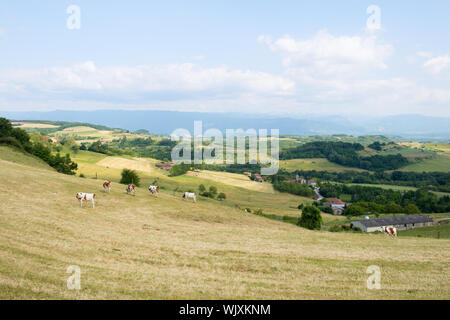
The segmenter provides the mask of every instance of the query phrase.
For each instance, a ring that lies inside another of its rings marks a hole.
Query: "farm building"
[[[256,173],[252,176],[254,176],[254,181],[258,182],[262,182],[263,180],[262,176],[260,174]]]
[[[398,216],[382,218],[360,220],[358,221],[353,221],[350,226],[353,228],[359,227],[363,232],[369,232],[382,231],[382,227],[394,227],[399,230],[403,230],[420,227],[424,227],[433,225],[433,220],[429,217],[425,215],[409,215],[405,216]]]
[[[168,163],[159,163],[155,164],[156,167],[162,169],[169,171],[171,170],[174,164],[174,162],[170,162]]]

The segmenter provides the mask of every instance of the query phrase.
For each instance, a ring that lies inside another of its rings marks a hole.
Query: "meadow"
[[[450,240],[412,237],[392,238],[374,234],[338,233],[323,231],[310,231],[291,224],[247,213],[242,209],[246,206],[263,207],[265,212],[281,215],[299,213],[295,206],[304,199],[286,194],[261,192],[189,175],[171,178],[163,171],[138,171],[143,177],[143,187],[138,189],[136,197],[126,195],[124,186],[116,183],[121,169],[97,165],[107,157],[78,153],[80,169],[88,178],[59,174],[36,159],[25,155],[6,147],[0,147],[0,179],[9,182],[0,184],[0,299],[278,299],[448,299],[450,295]],[[181,192],[190,188],[195,189],[201,182],[208,186],[212,183],[227,194],[225,202],[202,198],[196,203],[181,201]],[[370,290],[366,288],[367,268],[372,265],[380,266],[382,274],[381,290]],[[81,290],[67,290],[66,283],[68,276],[66,270],[71,264],[81,267]],[[80,191],[97,193],[96,208],[80,207],[74,195]],[[157,178],[163,187],[158,198],[150,195],[146,189],[147,184]],[[101,185],[105,177],[114,181],[111,194],[103,193]],[[91,178],[101,169],[105,168],[98,180]]]
[[[331,162],[326,159],[322,158],[312,158],[310,159],[300,159],[282,160],[279,162],[280,168],[284,169],[288,171],[303,170],[330,171],[338,172],[347,171],[364,171],[366,170],[355,168],[347,167]]]

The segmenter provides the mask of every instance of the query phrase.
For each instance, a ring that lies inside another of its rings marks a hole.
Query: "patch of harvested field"
[[[233,186],[261,192],[270,193],[274,193],[274,190],[271,184],[265,182],[261,183],[250,180],[246,175],[224,172],[218,172],[214,171],[202,170],[203,171],[188,172],[188,175],[219,182]]]

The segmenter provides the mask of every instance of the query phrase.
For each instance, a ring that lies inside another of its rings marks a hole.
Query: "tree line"
[[[401,171],[385,172],[380,171],[376,172],[364,172],[352,171],[336,172],[308,170],[299,170],[292,172],[280,169],[277,175],[284,177],[284,179],[292,178],[292,176],[296,174],[307,179],[318,179],[324,181],[333,181],[343,183],[385,184],[392,185],[409,186],[419,188],[425,188],[433,191],[450,192],[450,172],[405,172]]]
[[[373,171],[394,170],[404,166],[409,163],[407,159],[399,154],[395,155],[377,155],[365,157],[360,156],[357,152],[365,149],[360,143],[335,142],[329,141],[317,141],[315,142],[311,142],[295,147],[284,150],[280,152],[280,160],[286,160],[300,158],[325,158],[332,162],[342,165],[351,167],[355,167]]]
[[[4,118],[0,118],[0,144],[3,144],[13,146],[23,151],[38,157],[61,173],[73,175],[78,167],[76,163],[72,161],[69,154],[61,156],[59,152],[53,154],[51,148],[39,142],[32,142],[28,133],[20,128],[16,128],[11,125],[10,121]]]

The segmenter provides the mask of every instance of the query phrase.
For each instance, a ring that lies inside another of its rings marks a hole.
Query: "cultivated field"
[[[159,198],[151,197],[145,187],[139,188],[136,197],[125,195],[124,187],[114,182],[111,194],[101,192],[101,180],[85,179],[60,174],[43,166],[41,162],[24,155],[12,162],[17,155],[9,149],[1,147],[0,152],[0,180],[9,182],[0,184],[0,299],[93,299],[183,299],[187,298],[274,299],[317,299],[321,298],[342,299],[421,299],[450,298],[450,239],[440,239],[399,237],[395,239],[379,235],[309,231],[293,225],[246,213],[236,204],[272,207],[274,212],[295,211],[291,207],[302,198],[277,193],[273,194],[249,190],[215,182],[219,190],[223,188],[229,198],[223,202],[200,198],[197,204],[180,200],[182,190],[212,181],[191,176],[170,178],[161,173],[157,176],[142,173],[144,182],[159,178],[164,186]],[[368,290],[366,286],[366,268],[374,264],[381,268],[381,290]],[[68,276],[66,270],[71,264],[81,267],[81,291],[67,290],[66,283]],[[97,206],[94,210],[88,206],[80,208],[75,196],[78,191],[97,192]],[[91,159],[84,162],[84,169],[96,170],[99,166]],[[104,167],[107,174],[116,174],[121,169]]]
[[[270,183],[264,182],[261,183],[250,180],[248,176],[241,174],[236,174],[225,172],[212,171],[204,170],[200,170],[202,171],[189,172],[188,175],[214,181],[233,186],[240,187],[246,189],[251,190],[268,193],[275,193],[273,187]]]
[[[320,158],[313,158],[309,159],[302,159],[280,160],[280,167],[289,171],[302,170],[306,170],[329,171],[338,172],[347,171],[364,171],[366,170],[356,168],[352,168],[339,165],[331,162],[326,159]]]

